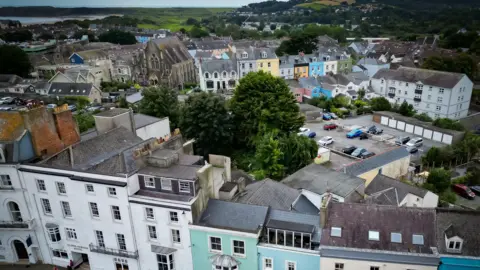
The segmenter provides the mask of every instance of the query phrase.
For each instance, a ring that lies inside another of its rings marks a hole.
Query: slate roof
[[[161,177],[168,177],[180,179],[193,180],[198,179],[196,174],[198,170],[203,167],[200,165],[173,165],[165,168],[152,166],[147,166],[139,170],[138,173],[141,174],[156,176]]]
[[[255,233],[262,229],[262,226],[265,225],[268,211],[268,207],[229,202],[214,199],[210,199],[206,208],[202,215],[196,224],[197,225],[244,232]]]
[[[236,72],[236,64],[234,60],[206,60],[202,61],[201,66],[203,72],[207,72],[212,73],[216,71],[217,72],[221,73],[221,72],[225,71],[229,72],[234,71]],[[219,74],[219,77],[223,75]]]
[[[14,74],[0,74],[0,86],[4,86],[5,87],[14,85],[19,83],[24,79]]]
[[[89,60],[105,59],[108,58],[108,53],[101,49],[94,49],[96,50],[92,50],[78,51],[74,53],[78,54],[81,58],[82,57],[84,61]]]
[[[0,112],[0,142],[10,142],[16,140],[23,133],[25,129],[23,119],[21,115],[18,111],[12,112],[2,111],[4,112]]]
[[[129,109],[123,108],[113,108],[115,109],[106,110],[95,115],[95,116],[106,117],[114,117],[122,114],[130,112],[129,111]]]
[[[232,200],[234,202],[257,205],[264,206],[268,206],[274,209],[285,210],[290,210],[293,203],[296,200],[300,193],[301,192],[286,185],[270,179],[265,179],[265,180],[253,182],[252,184],[246,186],[245,190],[242,192],[237,194]]]
[[[228,42],[224,40],[199,40],[201,41],[196,41],[194,42],[196,46],[197,50],[208,50],[227,49],[228,47]]]
[[[465,74],[424,69],[404,67],[402,66],[395,70],[387,69],[380,69],[372,78],[379,79],[383,79],[400,81],[414,83],[420,82],[425,85],[429,85],[438,87],[449,88],[453,88],[462,78],[466,76]]]
[[[475,211],[469,210],[437,208],[436,224],[437,240],[437,246],[439,253],[444,254],[471,256],[480,257],[480,211]],[[457,236],[463,239],[463,243],[461,253],[448,253],[446,247],[445,235],[449,238]]]
[[[48,93],[48,95],[57,96],[65,95],[66,96],[89,96],[91,91],[93,87],[93,83],[71,83],[57,82],[53,82],[55,83],[51,83]]]
[[[437,240],[434,228],[435,224],[435,209],[404,207],[364,204],[340,203],[330,202],[327,211],[328,215],[325,227],[323,229],[321,245],[376,250],[432,254],[431,247],[437,247]],[[413,234],[423,235],[424,245],[413,244],[412,238]],[[391,240],[391,233],[401,233],[401,243],[393,243]],[[341,237],[331,236],[331,227],[341,227]],[[369,231],[379,231],[379,241],[369,240]]]
[[[310,164],[284,179],[280,182],[296,189],[305,189],[321,195],[329,191],[339,196],[346,198],[359,190],[364,186],[365,182],[363,179],[336,171],[317,164]]]
[[[304,229],[306,224],[309,227],[313,228],[312,238],[312,242],[319,242],[321,237],[320,218],[320,214],[312,215],[287,211],[271,209],[269,212],[267,220],[265,224],[268,228],[268,224],[272,221],[278,225],[282,222],[288,225],[286,229],[301,231],[301,229]]]
[[[366,159],[355,162],[345,167],[344,169],[346,173],[351,175],[358,176],[362,174],[372,170],[383,166],[395,161],[406,157],[410,155],[408,151],[403,147],[398,147],[393,149]]]
[[[151,40],[150,42],[152,42],[157,46],[164,52],[166,57],[170,58],[170,62],[174,63],[178,63],[192,59],[192,56],[188,52],[187,48],[185,46],[178,38],[174,36],[164,38]]]
[[[245,48],[237,49],[236,53],[236,57],[238,61],[253,60],[269,59],[273,59],[277,58],[277,56],[273,48],[257,48],[251,47],[249,48]],[[243,52],[247,52],[248,56],[247,58],[242,58],[242,54]],[[265,57],[263,59],[262,54],[264,51],[267,55],[266,59]]]
[[[318,215],[319,211],[319,209],[307,198],[302,194],[297,199],[293,204],[293,210],[297,212],[307,214],[314,215]]]
[[[345,86],[349,84],[350,82],[350,81],[345,75],[341,74],[334,74],[330,75],[320,76],[318,77],[321,82],[324,83],[332,85],[341,85]]]
[[[349,81],[354,83],[355,85],[359,85],[363,82],[365,81],[369,81],[371,79],[363,72],[352,72],[345,75],[344,75]]]
[[[138,92],[131,95],[127,96],[126,95],[126,99],[128,103],[136,103],[142,100],[143,98],[143,96],[141,92]]]
[[[161,118],[159,118],[142,114],[138,113],[137,112],[134,116],[135,128],[137,129],[142,127],[147,126],[160,121],[164,119],[167,119],[167,117]]]
[[[372,197],[371,203],[372,202],[379,204],[394,205],[398,205],[408,194],[412,194],[422,198],[426,195],[428,191],[419,187],[414,186],[381,174],[378,174],[370,183],[365,189],[365,193]]]
[[[370,57],[371,52],[370,54],[369,52],[368,57],[360,59],[357,63],[357,65],[382,65],[387,64],[380,61],[378,60]]]

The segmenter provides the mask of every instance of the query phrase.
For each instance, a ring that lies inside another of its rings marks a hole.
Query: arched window
[[[214,74],[214,78],[218,78],[218,73],[216,71]]]
[[[235,77],[236,74],[235,71],[232,71],[231,73],[231,77]]]
[[[227,77],[227,73],[225,70],[222,75],[224,79],[225,78]]]
[[[205,78],[208,79],[209,79],[209,74],[207,71],[204,75]]]
[[[47,226],[49,226],[50,225],[50,229],[49,227],[47,227],[48,234],[51,241],[52,242],[57,242],[61,241],[61,236],[58,225],[52,224],[52,225],[48,224],[47,222]]]
[[[13,202],[9,202],[8,205],[9,210],[11,215],[12,220],[17,222],[21,222],[23,221],[19,207],[17,203]]]

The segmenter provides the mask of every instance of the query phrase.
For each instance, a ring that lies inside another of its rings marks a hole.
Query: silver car
[[[419,137],[414,137],[416,138],[413,138],[409,141],[406,143],[407,148],[408,147],[413,147],[413,146],[417,147],[417,148],[422,146],[423,144],[423,139]]]

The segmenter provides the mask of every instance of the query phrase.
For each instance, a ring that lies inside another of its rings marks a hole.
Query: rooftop
[[[95,116],[104,117],[114,117],[122,114],[127,113],[131,110],[123,108],[122,108],[114,108],[116,109],[106,110],[95,115]]]
[[[262,228],[265,223],[268,211],[268,207],[229,202],[213,199],[209,199],[207,208],[206,208],[196,225],[211,227],[222,229],[232,230],[251,233],[257,233]]]
[[[203,166],[197,165],[172,165],[172,166],[165,168],[151,166],[147,166],[139,170],[138,173],[148,175],[162,177],[167,177],[180,179],[193,180],[197,179],[197,171]]]
[[[370,183],[365,189],[365,193],[368,194],[371,199],[369,201],[377,204],[392,205],[399,205],[408,194],[412,194],[422,198],[427,194],[428,190],[426,190],[416,186],[410,185],[399,180],[397,180],[381,174],[378,174]]]
[[[93,87],[93,83],[77,83],[71,82],[73,83],[67,82],[53,82],[50,86],[48,93],[49,95],[56,96],[60,95],[71,96],[89,96],[91,91]]]
[[[321,237],[320,218],[319,214],[315,215],[311,215],[307,214],[289,211],[277,210],[273,209],[269,212],[267,220],[266,226],[271,228],[282,229],[293,231],[304,232],[308,232],[312,233],[312,241],[318,243]]]
[[[363,179],[336,171],[317,164],[310,164],[284,179],[281,182],[295,189],[305,189],[321,195],[329,191],[336,195],[343,197],[347,197],[364,186],[365,182]]]
[[[358,176],[362,174],[383,166],[390,163],[403,158],[411,155],[404,147],[398,147],[393,149],[379,154],[366,159],[355,162],[345,167],[344,169],[346,173],[354,176]]]
[[[431,247],[436,247],[436,232],[432,229],[435,225],[435,209],[404,207],[364,204],[340,203],[330,202],[327,213],[328,213],[327,221],[323,231],[323,236],[321,240],[321,245],[365,249],[417,253],[432,254]],[[339,236],[332,236],[332,227],[340,228],[341,231]]]
[[[460,80],[466,76],[465,74],[424,69],[404,67],[402,66],[395,70],[387,69],[380,69],[372,78],[379,79],[393,80],[414,83],[421,83],[421,84],[434,86],[446,88],[453,88]]]
[[[168,120],[168,117],[160,118],[154,117],[139,113],[135,113],[134,116],[135,128],[138,129],[142,127],[147,126],[152,124],[163,120],[166,119]]]

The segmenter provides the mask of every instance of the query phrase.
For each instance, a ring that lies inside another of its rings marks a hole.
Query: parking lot
[[[377,154],[382,153],[397,146],[394,143],[396,137],[401,136],[410,136],[411,139],[416,136],[373,122],[371,115],[365,115],[352,118],[324,121],[320,123],[307,123],[303,126],[316,133],[316,141],[325,136],[331,136],[335,142],[327,147],[340,151],[344,148],[350,146],[361,147]],[[346,138],[346,133],[354,126],[363,128],[367,128],[374,125],[383,129],[383,134],[376,136],[375,135],[366,140],[360,140],[358,137],[353,139]],[[435,141],[424,139],[423,146],[419,148],[418,152],[412,155],[412,160],[418,160],[427,151],[434,146],[440,147],[446,145]],[[338,155],[332,155],[331,161],[334,169],[338,169],[345,163],[350,163],[355,160],[348,162],[348,158],[344,157],[335,157]],[[324,124],[333,122],[341,127],[334,130],[328,131],[323,129]],[[346,127],[345,131],[342,127]]]

